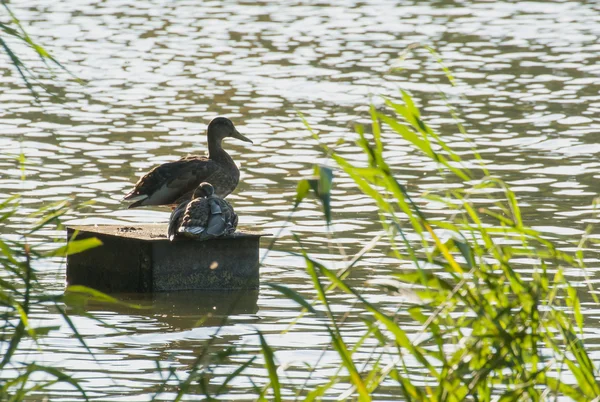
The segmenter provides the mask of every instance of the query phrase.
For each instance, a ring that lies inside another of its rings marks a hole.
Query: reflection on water
[[[61,102],[43,95],[41,104],[34,102],[5,57],[0,57],[0,200],[18,192],[25,196],[22,212],[10,225],[17,227],[25,213],[44,202],[73,197],[78,201],[96,200],[94,205],[68,218],[79,223],[165,222],[170,212],[159,209],[126,210],[120,199],[138,176],[156,164],[205,150],[204,126],[214,115],[227,115],[255,145],[231,141],[225,145],[242,170],[240,187],[230,198],[240,216],[240,224],[276,234],[289,214],[297,179],[311,173],[312,163],[326,161],[296,115],[300,110],[328,143],[352,139],[351,126],[367,118],[369,96],[383,94],[396,97],[399,87],[411,91],[420,102],[426,117],[462,155],[470,156],[472,147],[458,134],[439,91],[446,91],[465,117],[465,126],[491,171],[511,183],[524,207],[524,218],[564,244],[578,239],[587,224],[597,222],[590,206],[600,175],[599,150],[600,74],[599,60],[600,5],[589,1],[537,1],[521,2],[345,0],[328,4],[288,0],[279,2],[82,0],[63,2],[35,0],[12,6],[29,31],[78,76],[90,82],[84,87],[71,82],[57,89]],[[322,362],[309,385],[322,382],[337,360],[328,348],[328,336],[319,319],[304,316],[290,331],[282,334],[297,315],[299,307],[264,285],[258,294],[248,295],[228,313],[232,294],[203,294],[159,295],[147,311],[93,305],[102,323],[76,313],[72,318],[98,359],[92,360],[64,325],[44,339],[44,353],[37,358],[77,374],[94,399],[135,400],[155,391],[168,367],[185,370],[210,338],[215,348],[238,346],[257,349],[257,328],[278,348],[277,359],[288,366],[286,382],[302,384],[303,362]],[[312,201],[304,203],[261,269],[262,280],[286,284],[310,299],[315,296],[301,261],[284,253],[296,248],[290,232],[299,233],[314,255],[335,268],[341,259],[328,248],[320,211]],[[379,229],[372,204],[349,184],[348,178],[336,177],[333,203],[336,235],[349,256],[369,241]],[[389,163],[417,200],[422,192],[444,188],[434,166],[394,134],[384,133]],[[362,283],[394,268],[382,247],[369,254],[352,278],[370,301],[397,306],[397,301]],[[388,70],[403,49],[414,41],[438,48],[459,83],[452,89],[435,61],[422,49],[405,59],[401,73]],[[56,292],[64,287],[64,265],[50,262],[41,267],[40,280]],[[360,335],[350,330],[361,327],[350,300],[333,298],[333,310],[348,314],[348,341]],[[62,384],[49,391],[53,400],[73,399],[77,393]],[[242,379],[232,383],[231,393],[246,398],[253,385]],[[14,156],[23,151],[27,158],[27,182],[22,182]],[[54,311],[34,311],[34,316],[48,325],[61,323]],[[353,160],[360,153],[350,140],[340,149]],[[235,360],[214,373],[215,384],[235,366]],[[266,382],[260,361],[248,371]],[[44,68],[33,55],[27,64],[44,75]],[[377,399],[393,399],[393,388],[384,388]],[[589,337],[598,326],[588,309]],[[34,344],[19,355],[26,359],[38,352]],[[589,259],[591,276],[598,269],[597,259]],[[210,319],[194,325],[214,307]],[[162,360],[162,371],[151,361]],[[444,214],[428,205],[431,214]],[[9,236],[13,227],[0,230]],[[578,279],[580,272],[567,272]]]
[[[86,306],[86,313],[92,314],[96,316],[106,313],[117,313],[121,315],[135,315],[148,318],[162,324],[167,324],[171,331],[175,331],[191,329],[201,325],[220,326],[228,316],[251,315],[257,312],[258,290],[228,291],[219,292],[202,290],[203,291],[186,291],[145,294],[111,294],[116,298],[126,304],[103,303],[93,302]]]

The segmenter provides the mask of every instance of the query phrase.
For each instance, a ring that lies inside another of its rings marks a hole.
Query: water
[[[169,212],[159,209],[126,210],[120,199],[140,175],[156,164],[205,150],[205,125],[216,115],[227,115],[255,145],[228,139],[226,147],[241,168],[242,182],[230,198],[240,216],[240,225],[277,234],[290,212],[297,180],[311,173],[313,163],[328,162],[301,122],[300,111],[329,144],[351,136],[353,123],[367,121],[369,99],[380,105],[379,95],[397,96],[399,87],[410,91],[420,102],[426,118],[463,155],[470,155],[470,147],[457,132],[439,94],[444,90],[463,115],[466,127],[491,171],[510,182],[524,207],[524,219],[565,245],[579,238],[588,223],[598,223],[590,208],[600,174],[598,135],[600,103],[600,7],[596,2],[360,1],[339,1],[334,4],[295,1],[257,2],[138,1],[122,0],[64,2],[33,0],[24,5],[14,3],[12,7],[31,34],[88,85],[80,86],[58,70],[55,82],[35,56],[25,52],[25,60],[63,100],[41,94],[41,103],[35,103],[6,57],[0,57],[0,199],[18,192],[25,197],[24,211],[11,222],[17,228],[26,209],[72,196],[77,202],[95,200],[95,204],[66,218],[76,223],[166,222]],[[154,307],[141,311],[115,307],[90,306],[100,322],[73,311],[72,319],[97,357],[93,361],[54,310],[34,311],[33,317],[46,325],[62,325],[42,341],[43,353],[33,346],[20,351],[17,358],[50,364],[80,378],[92,400],[145,400],[154,393],[171,366],[183,376],[210,339],[212,351],[241,346],[258,351],[257,329],[264,332],[280,363],[287,366],[284,384],[304,384],[304,362],[321,364],[307,385],[317,385],[334,372],[337,362],[321,320],[305,316],[285,334],[299,307],[264,285],[257,293],[157,295],[154,300],[127,297]],[[329,247],[321,213],[315,201],[307,201],[297,213],[261,270],[261,281],[285,284],[310,299],[315,295],[302,261],[285,253],[297,248],[290,232],[299,233],[313,255],[335,267],[341,266],[340,255]],[[334,192],[334,234],[349,256],[356,252],[380,229],[371,203],[343,178],[337,177]],[[388,162],[413,194],[444,188],[432,164],[392,133],[385,133]],[[394,305],[398,301],[363,283],[396,268],[379,248],[369,255],[352,278],[369,300]],[[406,58],[401,72],[390,71],[401,51],[414,42],[429,44],[438,50],[459,83],[452,89],[436,62],[421,48]],[[64,287],[64,265],[55,260],[40,267],[40,280],[57,293]],[[350,300],[334,296],[333,311],[348,314],[348,341],[356,340],[360,320]],[[598,322],[588,296],[583,295],[587,339],[597,338]],[[244,378],[233,380],[227,399],[251,399],[251,384]],[[61,383],[47,391],[53,401],[80,399],[75,389]],[[243,361],[242,356],[231,356],[211,376],[216,384]],[[247,369],[261,386],[268,381],[260,358]],[[27,181],[23,184],[15,156],[22,150],[27,158]],[[375,398],[395,400],[396,388],[386,383]],[[342,153],[357,159],[358,148],[347,144]],[[599,260],[589,258],[593,284]],[[162,396],[171,399],[177,390],[170,385]],[[567,271],[572,280],[581,280],[579,271]],[[363,362],[369,359],[367,352],[356,357]],[[599,358],[596,346],[592,345],[592,358]]]

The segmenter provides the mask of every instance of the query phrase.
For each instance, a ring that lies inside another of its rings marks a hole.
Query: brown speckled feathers
[[[187,203],[183,203],[174,210],[171,216],[168,231],[168,235],[171,240],[175,237],[182,236],[203,239],[227,235],[234,233],[238,222],[238,218],[233,209],[230,203],[225,200],[213,196],[206,198],[197,198]],[[221,227],[217,233],[208,233],[207,230],[211,223],[211,219],[218,219],[222,223]],[[216,204],[222,213],[215,215],[214,206],[211,208],[212,203]]]

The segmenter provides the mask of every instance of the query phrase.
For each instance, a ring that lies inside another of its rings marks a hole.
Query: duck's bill
[[[240,133],[236,130],[234,130],[232,137],[233,135],[233,137],[241,140],[247,142],[253,143],[250,139]]]

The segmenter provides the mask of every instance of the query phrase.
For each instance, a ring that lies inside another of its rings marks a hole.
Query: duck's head
[[[214,193],[214,189],[212,185],[210,183],[206,182],[202,182],[195,190],[193,194],[192,199],[201,198],[207,198],[213,195]]]
[[[215,117],[209,124],[207,130],[207,136],[210,138],[216,138],[219,142],[223,139],[227,137],[231,137],[239,139],[248,142],[252,143],[252,141],[237,131],[232,122],[228,118],[222,117]]]

